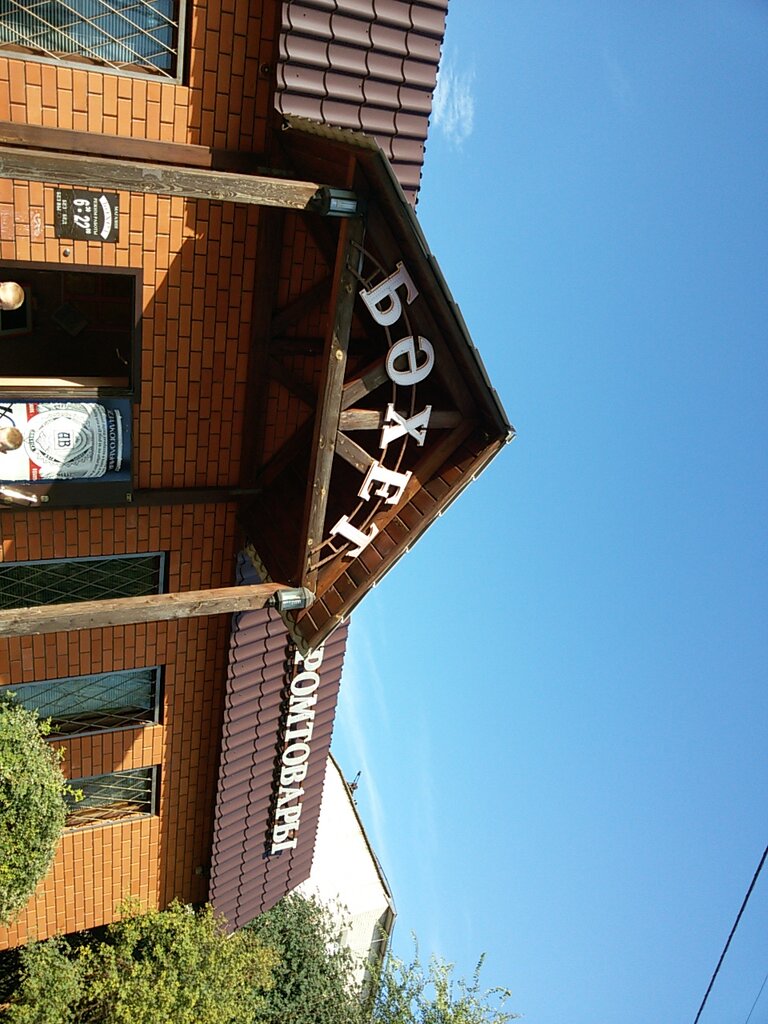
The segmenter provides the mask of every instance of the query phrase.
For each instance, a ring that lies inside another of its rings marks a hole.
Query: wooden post
[[[311,556],[321,543],[328,498],[329,485],[335,451],[343,393],[343,387],[357,286],[356,272],[359,266],[365,227],[362,217],[343,221],[340,229],[330,307],[333,312],[333,319],[328,328],[324,347],[322,371],[311,452],[310,486],[303,521],[299,575],[302,585],[313,589],[317,573],[309,568]]]
[[[206,590],[58,604],[5,610],[0,611],[0,638],[106,627],[154,621],[181,619],[264,608],[278,592],[293,589],[285,585],[268,583]]]

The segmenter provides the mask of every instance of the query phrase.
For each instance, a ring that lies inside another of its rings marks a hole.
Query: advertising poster
[[[65,189],[59,188],[55,190],[54,219],[56,237],[107,242],[116,242],[119,236],[119,214],[118,197],[116,193],[97,192],[81,189]]]
[[[61,480],[130,480],[130,453],[131,407],[128,399],[103,399],[85,402],[22,399],[6,400],[0,399],[0,481],[31,482]]]

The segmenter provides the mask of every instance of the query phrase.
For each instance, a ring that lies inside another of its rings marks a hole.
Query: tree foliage
[[[64,827],[66,812],[64,795],[68,787],[60,769],[60,756],[43,738],[45,727],[34,713],[15,703],[9,693],[0,695],[0,924],[7,925],[30,898],[40,880],[46,873],[53,858]]]
[[[485,990],[480,987],[481,958],[470,981],[453,978],[454,965],[433,957],[426,967],[421,963],[416,946],[411,962],[406,962],[390,954],[381,969],[378,991],[373,1007],[371,1024],[505,1024],[519,1016],[504,1009],[510,993],[507,989],[495,987]]]
[[[517,1016],[505,1010],[508,990],[480,988],[481,959],[470,982],[453,978],[454,966],[433,958],[426,967],[421,964],[417,947],[410,963],[390,955],[379,970],[379,986],[367,1007],[362,1005],[353,978],[353,959],[340,942],[338,917],[316,901],[292,895],[244,929],[228,937],[210,907],[199,911],[177,904],[162,912],[128,913],[123,920],[107,927],[102,938],[82,938],[75,948],[65,939],[52,939],[21,950],[22,978],[2,1020],[12,1024],[199,1024],[506,1024]]]
[[[329,910],[315,900],[291,894],[245,928],[276,953],[279,959],[274,972],[274,987],[266,996],[257,1024],[362,1024],[363,1016],[358,993],[353,982],[353,960],[349,950],[340,942],[340,926]]]
[[[13,1024],[165,1024],[250,1024],[261,1017],[265,995],[271,987],[277,957],[252,933],[244,931],[228,936],[210,908],[199,911],[175,903],[166,911],[151,911],[145,914],[130,913],[124,919],[107,927],[105,938],[73,948],[65,939],[51,940],[28,947],[22,954],[22,980],[4,1019]]]

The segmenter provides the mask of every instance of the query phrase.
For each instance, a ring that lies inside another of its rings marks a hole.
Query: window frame
[[[66,781],[72,790],[76,792],[89,782],[112,777],[129,775],[144,772],[149,772],[149,796],[147,802],[150,810],[100,819],[71,823],[71,818],[77,814],[78,802],[71,796],[66,797],[68,809],[65,824],[65,832],[75,832],[91,828],[99,828],[135,822],[146,818],[159,816],[159,802],[161,778],[161,765],[143,765],[135,768],[102,773],[95,775],[69,779]]]
[[[176,59],[174,73],[168,74],[158,69],[154,72],[149,70],[139,70],[140,65],[127,65],[123,67],[100,62],[83,54],[75,52],[58,56],[45,54],[30,46],[25,47],[23,43],[0,42],[0,56],[50,65],[103,73],[148,81],[178,85],[184,85],[186,80],[188,39],[187,20],[188,0],[175,0],[177,11],[177,31],[175,52]]]
[[[160,725],[164,679],[163,666],[146,666],[148,667],[120,669],[104,673],[93,673],[75,676],[68,676],[45,680],[37,680],[24,683],[8,684],[16,702],[33,709],[35,704],[22,701],[19,696],[19,690],[70,683],[75,684],[87,681],[107,680],[113,676],[144,673],[150,673],[152,706],[147,712],[151,717],[142,720],[138,718],[124,725],[111,725],[103,727],[85,727],[72,731],[58,731],[56,721],[66,722],[66,718],[57,719],[56,713],[47,712],[40,717],[51,722],[51,733],[48,741],[54,743],[86,736],[93,736]],[[77,715],[70,716],[77,721]]]
[[[147,551],[118,554],[77,556],[70,558],[56,558],[20,560],[0,562],[0,570],[20,566],[71,563],[90,561],[113,561],[119,559],[158,558],[157,576],[158,580],[158,589],[150,592],[154,594],[161,594],[167,592],[169,560],[165,551]],[[66,601],[43,602],[52,605],[67,603]],[[149,596],[145,594],[137,595],[122,595],[125,596]],[[0,608],[5,607],[0,598]],[[92,600],[90,597],[82,600]]]

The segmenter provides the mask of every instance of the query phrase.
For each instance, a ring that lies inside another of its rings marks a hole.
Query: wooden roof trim
[[[337,147],[340,154],[355,150],[359,162],[374,186],[376,194],[385,201],[388,223],[402,248],[402,255],[413,275],[433,312],[438,310],[446,333],[463,356],[461,363],[477,388],[476,396],[483,396],[485,409],[507,441],[516,435],[496,392],[491,384],[479,353],[471,338],[465,322],[443,276],[436,259],[431,252],[414,210],[410,206],[389,162],[376,141],[361,132],[335,128],[292,115],[283,115],[283,139],[291,148],[291,138],[299,140],[313,138],[325,139],[326,145]]]

